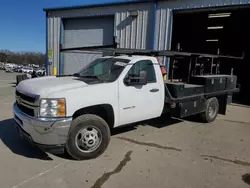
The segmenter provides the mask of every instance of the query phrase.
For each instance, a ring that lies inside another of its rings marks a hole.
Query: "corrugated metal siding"
[[[156,17],[155,36],[154,49],[157,50],[167,50],[171,49],[170,40],[171,42],[172,26],[172,18],[171,13],[172,15],[172,10],[168,8],[167,8],[166,4],[158,4],[157,6],[156,13]],[[168,69],[169,59],[165,57],[162,57],[162,63],[166,65],[167,71]]]
[[[54,66],[57,70],[58,72],[59,62],[59,49],[60,29],[60,25],[61,19],[52,17],[54,18],[49,17],[48,20],[48,50],[52,50],[53,57],[52,58],[52,65],[49,65],[49,74],[53,74],[53,68]]]
[[[160,7],[161,6],[165,6],[164,5],[171,9],[187,9],[200,8],[211,7],[224,6],[239,5],[250,4],[250,1],[248,0],[168,0],[170,1],[165,1],[159,2]]]
[[[152,34],[153,12],[153,3],[143,3],[141,4],[136,4],[132,6],[128,5],[116,6],[104,7],[84,9],[68,10],[62,10],[58,11],[48,12],[49,26],[49,43],[54,40],[53,45],[49,44],[49,48],[51,47],[53,48],[54,56],[58,56],[58,59],[53,60],[54,65],[59,65],[59,54],[57,49],[56,49],[59,45],[60,22],[60,18],[76,18],[83,17],[96,16],[115,15],[115,23],[114,32],[117,37],[118,46],[121,47],[143,49],[149,48],[152,44]],[[138,10],[138,18],[131,18],[129,15],[129,11],[133,11]]]
[[[160,5],[157,9],[156,16],[156,25],[155,30],[156,28],[155,37],[155,41],[154,48],[157,50],[166,50],[169,48],[168,41],[169,43],[168,38],[169,32],[171,32],[170,29],[170,16],[171,10],[167,8],[165,8],[161,6]]]
[[[118,42],[119,47],[122,48],[126,48],[145,49],[150,48],[152,41],[151,32],[152,34],[152,22],[153,24],[152,15],[153,15],[152,11],[144,10],[142,11],[138,11],[138,16],[137,18],[133,18],[129,16],[129,12],[116,13],[116,34]]]

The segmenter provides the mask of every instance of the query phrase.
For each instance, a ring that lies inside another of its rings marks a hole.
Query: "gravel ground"
[[[13,83],[15,80],[15,73],[6,73],[0,70],[0,102],[1,106],[0,121],[0,188],[80,188],[109,188],[113,187],[128,188],[161,188],[165,187],[172,188],[182,187],[189,188],[199,188],[204,187],[219,188],[223,187],[232,188],[240,187],[245,188],[249,187],[250,181],[250,150],[249,146],[250,140],[249,134],[250,130],[250,108],[234,105],[228,107],[228,112],[226,116],[219,116],[217,120],[210,124],[204,124],[187,120],[183,121],[164,118],[164,117],[149,121],[144,124],[122,128],[115,130],[111,139],[110,145],[106,152],[97,159],[84,161],[75,161],[70,159],[65,156],[57,156],[45,153],[26,142],[21,140],[14,128],[12,117],[12,106],[14,99],[15,86]]]

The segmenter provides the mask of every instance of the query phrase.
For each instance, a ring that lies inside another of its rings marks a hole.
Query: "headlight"
[[[66,115],[66,104],[65,99],[42,99],[40,103],[40,117],[65,117]]]

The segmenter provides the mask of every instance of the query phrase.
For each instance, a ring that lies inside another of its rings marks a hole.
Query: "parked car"
[[[19,73],[22,73],[22,69],[23,69],[21,65],[20,68],[18,70]]]
[[[22,73],[25,73],[32,74],[33,70],[33,68],[27,67],[23,67],[22,69]]]
[[[40,76],[45,76],[45,70],[39,69],[37,71],[36,69],[36,74]]]
[[[16,66],[15,68],[14,66],[14,72],[18,72],[22,69],[21,68],[20,66]]]
[[[5,71],[8,72],[14,72],[14,69],[11,67],[5,67]]]
[[[45,71],[43,74],[42,72],[37,74],[34,70],[32,73],[28,73],[20,75],[16,75],[16,80],[17,86],[21,81],[29,79],[36,78],[44,76],[46,76],[46,75]]]

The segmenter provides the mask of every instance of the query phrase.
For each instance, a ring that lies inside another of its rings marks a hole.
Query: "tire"
[[[17,86],[21,81],[26,80],[26,75],[25,74],[23,75],[18,75],[17,78]]]
[[[23,74],[22,77],[22,81],[25,80],[29,79],[28,78],[26,74]]]
[[[217,117],[219,109],[219,103],[217,98],[215,97],[213,98],[207,99],[206,101],[205,112],[201,114],[201,118],[204,122],[209,123],[214,121]]]
[[[96,115],[91,114],[88,114],[80,116],[73,120],[69,131],[68,139],[66,143],[66,150],[72,158],[76,159],[77,160],[81,160],[97,158],[99,156],[104,153],[104,152],[108,146],[110,139],[110,130],[108,124],[100,117]],[[91,149],[87,150],[86,146],[88,145],[86,144],[90,144],[89,146]],[[92,149],[91,146],[91,145],[93,145]]]
[[[23,82],[23,75],[20,75],[19,84],[22,80]]]
[[[16,85],[18,85],[20,81],[20,75],[17,75],[16,78]]]
[[[25,73],[22,78],[22,80],[26,80],[27,79],[27,75]]]

